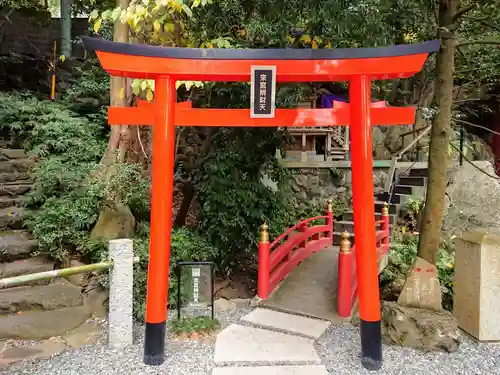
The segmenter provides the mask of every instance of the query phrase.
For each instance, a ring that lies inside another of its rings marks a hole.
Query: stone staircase
[[[37,282],[27,285],[0,290],[0,343],[18,340],[43,340],[66,334],[85,323],[104,301],[102,297],[95,294],[91,297],[83,292],[86,286],[78,283],[82,278],[65,279]],[[29,171],[34,162],[20,149],[10,149],[8,141],[0,141],[0,278],[10,277],[33,273],[53,270],[57,265],[36,254],[37,243],[25,228],[22,220],[23,212],[22,203],[25,196],[33,186]],[[9,348],[10,357],[6,358],[7,354],[0,352],[0,366],[13,362],[20,356],[19,351],[13,353]]]
[[[411,170],[407,176],[401,176],[394,187],[393,194],[391,198],[389,202],[389,194],[387,193],[375,194],[375,220],[381,220],[381,211],[385,203],[389,203],[389,213],[391,227],[397,222],[402,205],[412,196],[425,196],[428,168],[416,168]],[[342,232],[347,231],[351,236],[350,240],[353,245],[355,243],[354,228],[354,216],[352,211],[344,212],[341,219],[335,222],[334,233],[334,246],[339,244]]]

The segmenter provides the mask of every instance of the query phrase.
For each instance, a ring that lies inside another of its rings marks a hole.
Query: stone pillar
[[[481,232],[469,232],[456,240],[456,252],[454,283],[454,306],[453,313],[457,319],[459,327],[480,341],[495,341],[500,340],[500,325],[497,318],[500,314],[500,236]]]
[[[134,256],[133,251],[133,241],[130,239],[117,239],[109,242],[109,255],[114,264],[110,271],[109,310],[109,346],[116,349],[123,348],[133,344],[133,260]]]

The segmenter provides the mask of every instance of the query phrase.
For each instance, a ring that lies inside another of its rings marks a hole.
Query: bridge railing
[[[270,294],[287,275],[299,264],[309,256],[325,248],[332,246],[333,242],[333,216],[332,201],[328,199],[328,203],[325,215],[309,218],[298,223],[279,236],[270,244],[269,237],[268,226],[264,223],[260,229],[260,239],[258,253],[258,297],[261,299],[267,299]],[[323,223],[316,224],[317,220]]]
[[[356,263],[356,246],[351,246],[348,233],[344,232],[341,236],[339,257],[338,260],[338,286],[337,303],[338,315],[343,318],[349,318],[356,303],[357,299],[357,286]],[[388,205],[385,203],[381,213],[381,220],[375,222],[376,228],[376,244],[377,258],[379,266],[388,253],[390,245],[390,221],[388,209]]]

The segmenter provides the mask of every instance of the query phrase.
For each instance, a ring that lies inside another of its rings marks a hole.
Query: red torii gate
[[[128,44],[83,37],[85,47],[96,52],[102,66],[110,75],[155,80],[155,103],[140,102],[136,108],[109,108],[109,122],[114,125],[127,124],[154,126],[153,137],[152,199],[149,265],[146,308],[146,328],[144,362],[150,365],[158,365],[164,362],[164,347],[169,271],[174,166],[175,126],[239,126],[270,127],[351,125],[352,182],[356,245],[356,263],[360,314],[362,363],[366,369],[379,370],[382,365],[382,352],[377,262],[375,248],[375,222],[372,165],[372,126],[408,124],[414,121],[414,108],[376,108],[371,105],[371,80],[407,78],[420,71],[429,54],[439,49],[439,40],[413,45],[402,45],[378,48],[318,50],[300,49],[253,49],[249,50],[172,48]],[[331,109],[276,109],[274,118],[251,118],[247,109],[213,109],[191,108],[189,103],[176,103],[176,80],[216,81],[250,81],[252,67],[270,67],[276,68],[276,82],[308,82],[349,81],[350,104]]]

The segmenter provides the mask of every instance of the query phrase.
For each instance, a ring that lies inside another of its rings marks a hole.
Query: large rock
[[[5,338],[27,340],[39,340],[59,336],[82,325],[91,315],[91,311],[89,307],[84,305],[84,306],[66,308],[52,311],[32,311],[21,314],[11,315],[0,318],[0,338]]]
[[[436,267],[421,258],[416,257],[405,282],[398,299],[398,304],[405,306],[415,307],[429,309],[438,311],[442,310],[441,290]]]
[[[11,261],[28,258],[37,248],[37,244],[36,240],[32,239],[29,234],[25,231],[9,231],[11,232],[6,232],[2,235],[0,235],[0,261],[6,262]]]
[[[23,207],[11,206],[13,207],[8,207],[0,210],[0,229],[21,229],[23,226],[23,222],[22,218],[23,212]]]
[[[382,309],[382,330],[385,341],[396,345],[432,351],[437,351],[456,352],[460,344],[460,332],[457,326],[456,318],[449,311],[435,311],[402,306],[391,302],[384,302]]]
[[[120,206],[115,209],[111,209],[111,208],[101,211],[99,218],[91,233],[91,238],[99,238],[109,240],[124,238],[132,238],[135,231],[135,219],[129,207],[127,206]]]
[[[490,177],[473,166],[466,162],[462,167],[453,169],[449,172],[448,183],[446,194],[445,215],[443,223],[443,229],[451,235],[456,235],[477,229],[500,235],[500,180]],[[475,165],[489,174],[495,176],[494,168],[490,162],[486,161],[476,161]]]
[[[39,310],[53,310],[62,308],[79,306],[83,304],[83,297],[79,288],[67,282],[38,286],[18,287],[0,291],[0,314],[10,314],[34,309]]]

